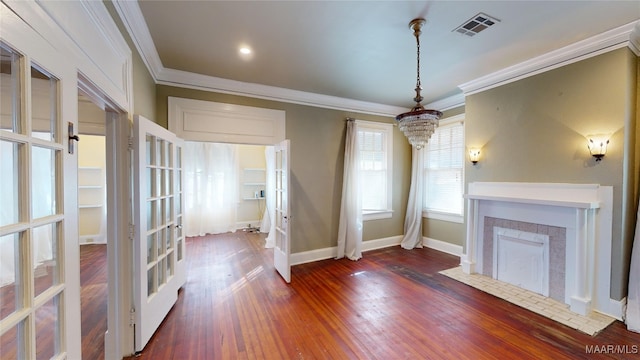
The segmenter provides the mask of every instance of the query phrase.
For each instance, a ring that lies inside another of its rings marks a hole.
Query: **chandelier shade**
[[[417,45],[417,64],[416,95],[414,99],[416,105],[408,112],[396,116],[396,120],[399,128],[408,139],[409,143],[418,149],[425,147],[432,134],[434,133],[439,123],[439,119],[443,116],[441,111],[426,109],[420,104],[424,97],[421,96],[420,65],[420,43],[419,38],[422,26],[427,22],[423,19],[419,18],[413,20],[409,23],[409,27],[413,30]]]

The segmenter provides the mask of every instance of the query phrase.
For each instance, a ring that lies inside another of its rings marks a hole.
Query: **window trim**
[[[464,223],[464,219],[466,208],[466,204],[463,199],[462,205],[461,214],[446,213],[427,209],[425,203],[423,206],[422,217],[424,218],[437,220],[456,223]],[[466,159],[465,155],[466,147],[466,138],[465,113],[456,115],[440,120],[439,126],[445,126],[457,123],[461,123],[463,128],[463,144],[465,148],[462,153],[463,158],[462,175],[462,195],[464,195],[465,175],[465,163]],[[424,185],[426,188],[426,181]]]
[[[386,209],[362,211],[363,221],[377,220],[391,218],[393,215],[393,137],[393,124],[389,123],[367,121],[363,120],[355,120],[356,126],[356,131],[365,131],[369,130],[378,131],[384,131],[386,140],[387,180],[387,190],[386,188],[387,200]]]

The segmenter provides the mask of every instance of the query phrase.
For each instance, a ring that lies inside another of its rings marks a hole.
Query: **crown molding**
[[[398,114],[406,111],[406,108],[362,101],[294,90],[203,75],[173,69],[165,68],[162,64],[143,16],[137,2],[124,0],[113,0],[114,5],[125,27],[155,82],[159,84],[208,91],[212,91],[229,94],[270,100],[359,113],[394,117]],[[444,99],[428,106],[443,111],[464,104],[464,96],[455,95],[453,100]]]
[[[259,84],[242,82],[234,80],[202,75],[184,71],[164,68],[156,83],[166,85],[201,90],[262,99],[331,109],[343,111],[354,112],[374,115],[395,117],[398,113],[406,111],[405,108],[325,95]]]
[[[137,2],[122,0],[113,0],[114,5],[145,64],[157,84],[188,88],[304,105],[338,110],[393,117],[405,111],[405,108],[282,88],[203,75],[165,68],[162,64]],[[525,78],[626,46],[630,47],[636,54],[640,54],[640,29],[633,30],[639,21],[627,24],[565,47],[462,84],[458,86],[463,92],[431,103],[425,107],[444,111],[464,105],[466,96]]]
[[[513,82],[528,77],[592,57],[620,48],[627,46],[631,47],[630,40],[630,35],[637,21],[630,23],[567,46],[498,71],[462,84],[458,86],[466,96]]]
[[[630,44],[629,46],[634,53],[638,56],[640,56],[640,21],[638,21],[630,35]]]
[[[130,37],[147,68],[157,83],[158,76],[164,69],[158,53],[137,1],[123,0],[113,0],[112,2]]]
[[[441,111],[445,111],[459,107],[465,105],[465,94],[459,93],[446,98],[435,101],[430,103],[425,106],[425,108],[435,109]]]

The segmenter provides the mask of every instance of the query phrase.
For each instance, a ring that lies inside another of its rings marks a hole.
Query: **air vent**
[[[469,36],[473,36],[477,34],[498,22],[500,22],[500,20],[482,13],[479,13],[459,26],[452,31]]]

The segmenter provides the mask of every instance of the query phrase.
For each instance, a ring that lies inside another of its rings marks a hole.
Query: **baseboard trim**
[[[298,265],[337,257],[337,246],[319,249],[314,250],[290,254],[291,266]],[[402,239],[402,235],[393,236],[385,238],[363,241],[362,246],[362,251],[364,252],[389,247],[399,245]]]
[[[598,304],[596,311],[601,313],[612,317],[624,322],[626,309],[627,299],[625,296],[622,300],[616,300],[609,298],[608,304]]]
[[[463,254],[463,246],[453,244],[443,241],[426,237],[423,237],[423,246],[459,257]]]
[[[259,228],[261,224],[261,220],[250,220],[248,221],[241,221],[236,223],[236,230],[241,230],[247,228],[251,226],[252,227]]]

